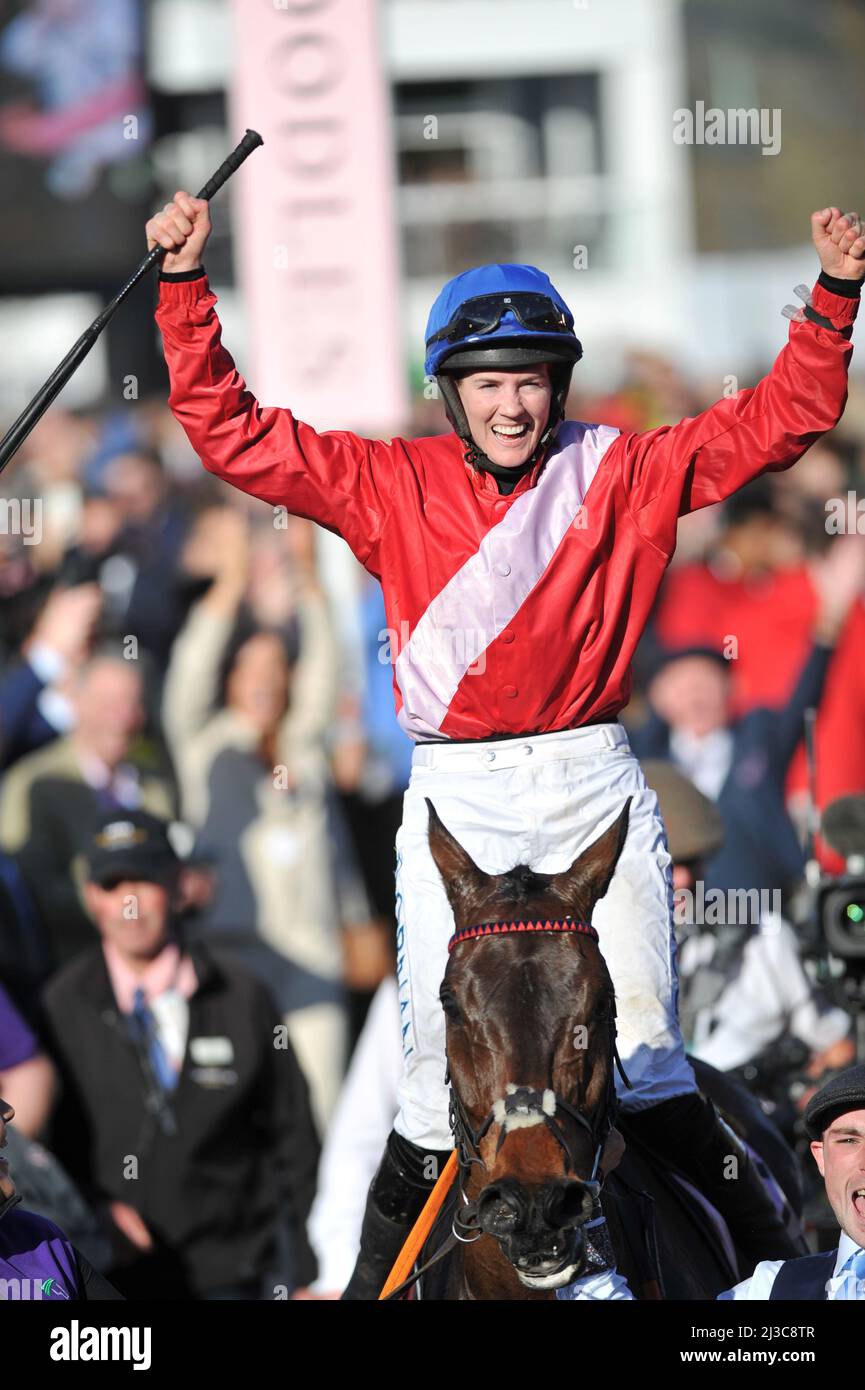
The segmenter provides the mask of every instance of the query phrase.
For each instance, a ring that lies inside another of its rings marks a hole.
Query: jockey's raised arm
[[[865,262],[846,249],[865,250],[865,237],[855,235],[859,226],[832,208],[812,216],[812,237],[820,255],[822,271],[810,295],[810,305],[791,323],[789,339],[767,375],[755,387],[740,390],[695,417],[630,438],[621,457],[622,474],[632,515],[642,535],[668,552],[673,548],[677,517],[725,499],[759,474],[791,467],[819,435],[833,428],[842,415],[847,395],[847,372],[852,349],[850,334],[856,317]]]
[[[221,327],[215,309],[217,301],[200,260],[210,232],[207,203],[180,191],[162,213],[147,223],[148,243],[183,248],[165,257],[156,320],[162,335],[171,386],[169,403],[205,468],[246,493],[314,521],[345,538],[360,561],[376,572],[376,549],[389,504],[389,491],[395,464],[391,446],[344,431],[319,432],[295,418],[290,409],[261,406],[249,390],[221,340]]]

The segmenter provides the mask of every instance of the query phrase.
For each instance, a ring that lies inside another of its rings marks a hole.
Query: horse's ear
[[[577,857],[569,868],[554,876],[552,886],[557,894],[563,901],[571,903],[579,899],[591,899],[584,910],[588,910],[606,894],[626,839],[629,821],[629,811],[632,798],[629,797],[617,819],[586,849]]]
[[[428,842],[433,859],[441,875],[447,896],[456,918],[469,896],[487,884],[489,878],[474,862],[460,843],[447,829],[439,817],[431,800],[425,797],[429,812]]]

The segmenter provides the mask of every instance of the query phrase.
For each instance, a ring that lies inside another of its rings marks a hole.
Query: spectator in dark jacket
[[[141,811],[107,817],[93,839],[85,894],[103,941],[55,977],[44,994],[51,1041],[66,1086],[65,1109],[57,1126],[56,1152],[93,1201],[108,1206],[122,1252],[111,1278],[128,1298],[257,1298],[273,1268],[278,1237],[288,1227],[293,1247],[295,1280],[306,1283],[315,1264],[305,1236],[305,1218],[313,1196],[318,1150],[306,1085],[275,1009],[262,984],[202,945],[185,951],[172,911],[180,868],[163,823]]]
[[[865,579],[865,546],[859,537],[850,537],[838,543],[830,563],[821,572],[821,604],[813,630],[811,650],[788,704],[778,711],[757,707],[738,719],[731,718],[730,660],[735,658],[735,634],[730,634],[731,651],[724,653],[709,646],[659,650],[647,685],[651,713],[645,724],[629,733],[636,757],[671,759],[720,810],[724,826],[724,845],[705,865],[705,888],[724,890],[748,889],[789,892],[804,866],[803,851],[786,810],[784,792],[787,770],[803,733],[805,709],[818,704],[836,640]]]

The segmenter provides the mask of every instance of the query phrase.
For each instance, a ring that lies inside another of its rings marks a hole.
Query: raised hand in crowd
[[[217,506],[206,509],[199,515],[184,545],[181,561],[185,573],[197,578],[211,578],[213,582],[205,597],[208,607],[228,614],[237,610],[245,594],[249,578],[250,548],[250,524],[245,511],[233,506]]]
[[[315,540],[313,524],[301,518],[287,516],[279,527],[262,529],[256,536],[256,542],[251,555],[247,598],[254,620],[264,627],[280,627],[291,621],[303,596],[318,587],[315,553]]]
[[[67,667],[79,668],[89,654],[95,629],[102,609],[102,595],[98,583],[88,583],[68,588],[58,588],[53,590],[39,615],[23,648],[25,657],[40,648],[49,650]]]
[[[815,639],[827,645],[834,645],[856,600],[865,593],[865,538],[855,535],[839,537],[824,555],[813,557],[808,566],[818,599],[818,610],[813,634]]]

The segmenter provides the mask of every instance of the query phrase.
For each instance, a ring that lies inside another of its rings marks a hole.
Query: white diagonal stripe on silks
[[[543,574],[577,514],[607,450],[620,432],[617,428],[567,421],[559,429],[556,452],[550,457],[536,486],[518,497],[504,517],[486,533],[478,549],[431,601],[395,662],[395,674],[404,702],[398,718],[401,726],[412,738],[437,737],[453,697],[470,667],[475,664],[489,646],[510,623]],[[510,567],[503,575],[498,567]]]

